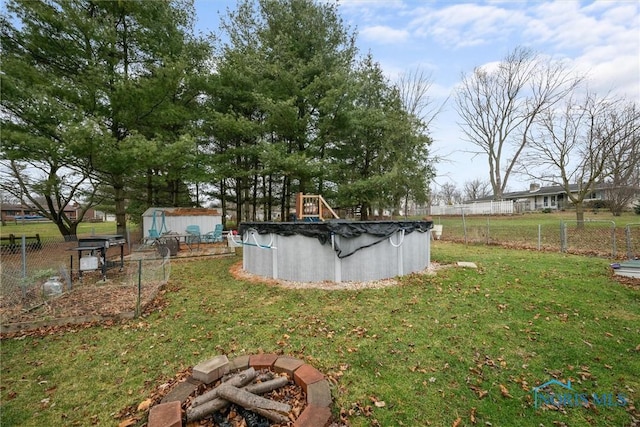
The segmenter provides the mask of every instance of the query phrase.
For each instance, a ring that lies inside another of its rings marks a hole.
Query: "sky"
[[[430,133],[433,140],[432,153],[442,159],[436,166],[435,190],[444,183],[453,183],[461,190],[465,182],[477,179],[489,181],[487,156],[470,154],[477,148],[465,139],[459,125],[460,120],[455,109],[454,92],[462,77],[473,72],[473,68],[497,63],[517,47],[529,47],[539,54],[563,62],[570,68],[587,75],[589,89],[599,95],[621,96],[640,104],[640,2],[633,0],[574,1],[570,0],[544,1],[502,0],[468,2],[456,1],[400,0],[340,0],[338,10],[349,31],[357,34],[357,45],[361,55],[371,53],[392,83],[404,73],[421,72],[430,77],[431,83],[429,94],[433,106],[440,107],[440,111],[433,121]],[[220,34],[219,23],[228,8],[234,11],[236,2],[231,0],[195,0],[198,30]],[[516,191],[528,189],[530,180],[514,176],[509,179],[508,190]]]

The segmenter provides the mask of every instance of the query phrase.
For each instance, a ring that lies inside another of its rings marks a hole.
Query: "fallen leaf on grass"
[[[133,418],[129,418],[129,419],[123,421],[118,424],[118,427],[129,427],[134,425],[137,423],[137,419]]]
[[[151,399],[147,399],[145,400],[139,404],[137,410],[140,411],[147,411],[151,405],[152,401]]]
[[[480,400],[484,398],[489,394],[488,390],[478,389],[477,390],[473,390],[475,391],[477,395]]]
[[[462,421],[461,417],[459,417],[453,422],[452,427],[459,427]]]
[[[476,416],[476,408],[474,407],[472,407],[470,413],[470,421],[472,424],[476,424],[477,421]]]
[[[502,396],[506,398],[512,398],[512,397],[509,393],[508,389],[502,384],[499,385]]]

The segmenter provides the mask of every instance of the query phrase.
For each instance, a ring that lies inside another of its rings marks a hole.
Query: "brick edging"
[[[274,353],[263,353],[259,354],[240,356],[230,361],[226,360],[226,356],[220,355],[214,357],[197,365],[194,369],[198,374],[199,378],[205,378],[208,383],[216,381],[228,372],[240,371],[252,367],[256,369],[270,369],[279,373],[285,373],[291,377],[296,385],[300,386],[306,394],[307,404],[305,408],[293,424],[294,427],[325,427],[329,425],[331,418],[331,408],[332,402],[330,386],[324,374],[312,366],[299,359],[290,356],[278,355]],[[194,380],[193,375],[186,380],[193,386],[184,387],[173,395],[171,391],[160,404],[153,406],[150,411],[148,427],[179,427],[183,425],[175,423],[177,407],[182,419],[181,406],[191,394],[203,382]],[[180,406],[175,405],[174,401],[180,401]],[[165,416],[161,417],[157,416],[160,412]],[[211,369],[204,373],[199,371]]]

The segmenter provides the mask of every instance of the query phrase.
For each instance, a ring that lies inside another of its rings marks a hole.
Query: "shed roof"
[[[221,216],[221,213],[217,209],[203,208],[175,207],[151,207],[144,212],[142,216],[153,216],[154,212],[164,211],[165,216]]]

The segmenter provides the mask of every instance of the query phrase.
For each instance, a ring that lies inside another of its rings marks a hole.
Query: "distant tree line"
[[[2,74],[2,191],[32,205],[57,224],[62,235],[74,238],[78,221],[67,219],[62,208],[76,200],[86,209],[98,206],[116,214],[118,232],[125,232],[127,215],[139,216],[148,206],[195,206],[207,199],[219,199],[224,214],[233,214],[239,221],[254,219],[260,211],[266,219],[287,218],[295,192],[320,193],[336,207],[358,207],[363,219],[376,207],[399,209],[404,200],[425,202],[432,173],[427,122],[416,107],[421,101],[387,80],[371,55],[360,56],[355,46],[355,38],[339,17],[336,5],[305,0],[278,0],[242,1],[224,19],[220,29],[225,36],[219,40],[210,35],[195,35],[193,3],[187,0],[129,1],[49,0],[45,1],[9,0],[0,23]]]
[[[98,208],[115,214],[119,233],[125,233],[127,217],[137,218],[150,206],[198,206],[217,199],[223,212],[241,221],[288,219],[295,192],[320,193],[332,206],[353,209],[365,220],[375,209],[386,208],[398,213],[403,205],[427,203],[437,158],[430,151],[429,126],[437,114],[428,95],[430,77],[411,71],[392,83],[372,56],[360,54],[355,46],[356,36],[342,21],[336,4],[306,0],[242,0],[222,18],[218,37],[196,34],[193,0],[123,1],[95,0],[8,0],[0,18],[1,108],[0,189],[55,222],[63,236],[74,239],[78,223],[89,208]],[[565,187],[579,183],[581,190],[571,195],[579,221],[583,214],[583,201],[596,185],[608,184],[616,206],[626,206],[640,183],[639,109],[634,102],[618,97],[597,95],[586,90],[586,77],[526,48],[517,47],[498,63],[464,74],[454,96],[464,134],[476,149],[471,155],[487,156],[489,179],[464,183],[465,198],[491,195],[500,201],[511,176],[518,175]],[[62,209],[73,200],[83,207],[75,221],[68,218]],[[449,202],[463,197],[453,183],[439,194]]]

